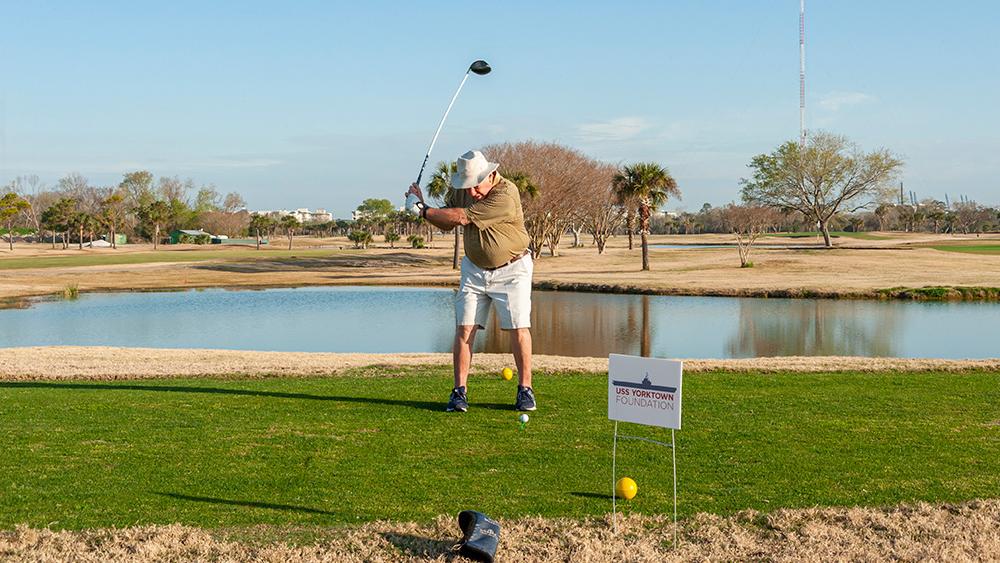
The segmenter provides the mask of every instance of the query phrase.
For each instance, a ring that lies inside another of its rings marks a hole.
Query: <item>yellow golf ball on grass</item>
[[[513,371],[509,368],[503,368],[501,375],[504,380],[507,381],[511,380],[513,376]]]
[[[616,482],[615,491],[616,496],[629,500],[633,499],[637,493],[637,485],[635,481],[628,477],[623,477]]]

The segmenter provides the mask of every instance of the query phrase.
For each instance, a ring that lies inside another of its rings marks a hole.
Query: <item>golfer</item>
[[[532,387],[530,318],[533,263],[528,248],[529,238],[526,230],[517,186],[499,174],[497,163],[490,163],[480,151],[469,151],[457,159],[457,171],[451,178],[453,208],[431,208],[424,203],[420,186],[412,184],[407,194],[414,194],[419,200],[412,211],[442,230],[451,230],[458,226],[464,227],[464,257],[462,262],[460,287],[456,299],[456,329],[453,352],[454,360],[454,385],[446,410],[464,412],[468,409],[467,381],[473,353],[474,338],[477,330],[485,328],[490,305],[495,305],[501,328],[510,333],[519,382],[515,405],[519,411],[535,411],[536,404]]]

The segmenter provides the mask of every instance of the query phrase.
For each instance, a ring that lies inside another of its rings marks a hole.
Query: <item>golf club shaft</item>
[[[469,76],[470,71],[467,71],[464,76],[459,86],[451,100],[439,124],[430,144],[417,177],[416,184],[419,186],[423,173],[431,153],[445,121],[462,88],[467,80]]]

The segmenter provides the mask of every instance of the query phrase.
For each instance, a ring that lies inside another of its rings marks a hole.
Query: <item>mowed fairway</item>
[[[994,245],[985,244],[981,245],[936,245],[931,248],[938,250],[952,252],[956,252],[978,254],[1000,254],[1000,245]]]
[[[181,379],[146,381],[0,382],[0,527],[30,526],[73,529],[175,522],[212,528],[258,524],[342,524],[382,519],[423,521],[471,507],[502,518],[530,515],[582,517],[609,513],[611,425],[606,418],[606,376],[597,374],[539,374],[536,384],[541,408],[521,432],[511,406],[515,384],[479,377],[470,382],[471,411],[462,415],[442,411],[451,380],[447,368],[367,368],[351,376],[296,379]],[[886,505],[915,500],[948,501],[995,497],[1000,487],[1000,373],[691,374],[684,382],[684,429],[678,433],[681,515],[828,505]],[[639,482],[639,495],[623,509],[648,514],[671,512],[669,451],[642,442],[622,443],[618,467]],[[625,432],[663,439],[670,433],[628,425]]]

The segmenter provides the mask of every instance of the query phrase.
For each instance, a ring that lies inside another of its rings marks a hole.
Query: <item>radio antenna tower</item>
[[[800,35],[800,125],[800,147],[805,147],[806,143],[805,114],[805,38],[804,15],[804,4],[805,0],[800,0],[800,23],[799,27]]]

